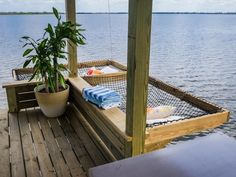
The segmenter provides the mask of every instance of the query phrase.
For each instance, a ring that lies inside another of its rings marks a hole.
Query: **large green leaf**
[[[23,68],[26,68],[29,64],[31,61],[31,59],[27,60],[26,60],[23,65]]]
[[[66,88],[64,76],[60,73],[59,75],[59,79],[60,85],[64,88]]]
[[[47,33],[48,32],[50,36],[52,36],[54,32],[51,24],[48,24],[47,28],[45,29]]]
[[[56,8],[53,7],[53,12],[56,18],[59,19],[59,14]]]
[[[23,57],[27,56],[27,55],[33,51],[33,50],[34,49],[30,48],[24,51],[26,52],[23,53]]]
[[[26,40],[30,38],[31,37],[25,36],[21,37],[21,38]]]

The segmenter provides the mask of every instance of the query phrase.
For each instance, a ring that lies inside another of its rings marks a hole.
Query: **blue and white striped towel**
[[[121,98],[119,94],[116,92],[112,90],[105,88],[101,86],[94,86],[96,87],[92,87],[84,88],[82,92],[83,98],[87,101],[89,101],[95,104],[101,108],[105,109],[109,109],[110,108],[119,106],[121,102]]]

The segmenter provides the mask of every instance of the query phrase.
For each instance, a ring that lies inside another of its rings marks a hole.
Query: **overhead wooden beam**
[[[69,77],[77,77],[78,75],[77,58],[77,46],[73,43],[71,41],[67,41],[72,45],[68,45],[68,68],[70,71]],[[76,23],[76,4],[75,0],[65,0],[66,8],[66,17],[67,21],[71,21],[72,23]]]
[[[126,132],[128,135],[133,137],[132,148],[130,155],[133,156],[138,155],[144,152],[145,131],[146,125],[146,115],[147,95],[149,68],[150,45],[151,31],[152,7],[152,0],[129,0],[129,15],[128,38],[128,59],[127,66],[128,64],[127,81],[127,101],[126,124]]]

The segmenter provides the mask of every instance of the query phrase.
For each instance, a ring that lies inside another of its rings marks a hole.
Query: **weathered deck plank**
[[[9,141],[8,124],[8,118],[7,111],[5,110],[0,110],[0,155],[1,153],[0,162],[0,172],[1,176],[8,177],[10,176],[10,167],[9,150]]]
[[[53,131],[55,137],[57,141],[63,155],[71,173],[73,177],[75,176],[84,177],[86,176],[85,173],[82,168],[81,165],[77,159],[70,145],[67,141],[67,139],[61,128],[57,119],[49,119],[49,122]]]
[[[51,177],[56,176],[55,171],[51,162],[51,160],[47,151],[44,140],[37,120],[37,116],[35,110],[27,110],[28,114],[29,122],[31,127],[32,135],[35,144],[35,148],[38,156],[38,159],[41,171],[43,176]]]
[[[107,162],[105,158],[95,144],[91,139],[87,132],[84,129],[81,124],[76,117],[75,112],[69,107],[68,106],[67,116],[69,120],[70,121],[72,126],[75,130],[78,135],[80,135],[80,137],[83,143],[89,154],[93,160],[96,165],[102,165],[106,163]]]
[[[36,176],[34,177],[40,176],[36,153],[34,150],[34,146],[33,141],[31,137],[31,134],[28,121],[26,112],[25,111],[19,112],[18,116],[20,129],[20,130],[22,142],[22,146],[24,155],[25,167],[27,176]]]
[[[60,177],[70,176],[70,172],[67,165],[66,164],[61,153],[53,134],[49,125],[46,117],[42,114],[41,110],[37,109],[38,110],[35,110],[38,117],[38,121],[40,122],[41,127],[46,143],[49,153],[51,157],[52,162],[56,171],[57,176]]]
[[[13,177],[23,177],[26,175],[25,170],[24,161],[22,152],[23,152],[22,148],[22,144],[21,139],[20,132],[18,124],[18,120],[17,113],[9,113],[9,117],[10,135],[10,150],[11,168],[11,173]]]
[[[61,126],[67,137],[72,146],[73,150],[78,158],[84,169],[86,171],[90,168],[94,166],[95,166],[95,164],[89,155],[81,141],[79,137],[69,123],[65,117],[60,117],[59,119]]]
[[[75,116],[63,116],[57,119],[47,119],[38,108],[25,109],[18,113],[10,113],[6,110],[0,110],[0,176],[12,177],[14,176],[21,177],[38,176],[49,177],[54,176],[83,177],[87,177],[87,173],[88,169],[97,165],[108,163],[89,135],[80,122]]]

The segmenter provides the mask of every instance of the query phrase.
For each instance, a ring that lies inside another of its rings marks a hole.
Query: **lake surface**
[[[206,99],[230,110],[231,112],[231,118],[230,122],[216,130],[224,132],[236,138],[236,15],[204,15],[194,14],[190,15],[182,14],[155,14],[153,17],[152,40],[151,55],[150,74],[189,92]],[[110,15],[111,21],[111,30],[109,27],[109,15],[105,14],[84,14],[77,17],[78,22],[81,23],[86,30],[84,33],[87,39],[87,45],[78,48],[78,55],[80,60],[86,60],[112,58],[126,65],[128,16],[123,14],[114,14]],[[19,41],[21,36],[28,35],[37,38],[42,37],[42,31],[48,22],[54,23],[54,18],[50,15],[2,15],[0,18],[0,84],[4,82],[12,80],[11,73],[11,69],[22,66],[23,61],[22,54],[23,50]],[[0,88],[0,108],[6,108],[6,98],[4,90]]]

